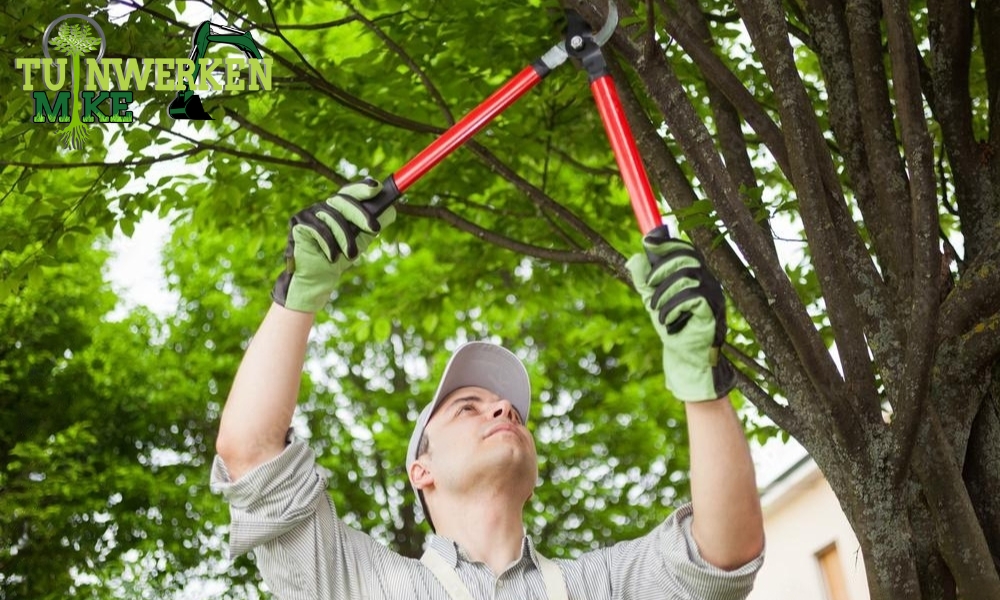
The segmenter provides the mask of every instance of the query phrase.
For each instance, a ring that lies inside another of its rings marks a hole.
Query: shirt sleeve
[[[376,542],[367,535],[344,524],[338,517],[327,492],[327,480],[316,465],[314,452],[302,441],[292,441],[281,454],[247,472],[235,482],[231,481],[223,461],[217,456],[212,464],[211,489],[223,495],[229,503],[231,517],[229,555],[233,558],[254,548],[259,569],[265,582],[275,597],[284,600],[357,597],[357,593],[368,586],[367,574]]]
[[[645,536],[585,554],[579,558],[582,577],[589,580],[586,585],[608,589],[610,597],[616,599],[668,598],[672,600],[744,600],[752,589],[755,577],[763,562],[763,553],[744,565],[734,570],[725,570],[713,565],[702,558],[692,533],[692,506],[687,504],[678,509],[664,522]],[[603,571],[608,579],[593,576]]]

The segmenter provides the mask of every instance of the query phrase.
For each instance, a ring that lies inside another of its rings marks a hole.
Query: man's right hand
[[[272,292],[272,300],[288,309],[303,312],[314,313],[322,309],[334,290],[341,275],[368,246],[381,229],[395,221],[395,209],[391,206],[376,219],[361,204],[375,197],[381,190],[381,184],[371,178],[360,182],[348,184],[330,198],[307,208],[292,216],[285,255],[286,269],[278,278]]]
[[[702,257],[690,243],[670,237],[665,225],[651,230],[643,239],[644,252],[630,257],[627,266],[664,347],[663,362],[666,385],[678,399],[686,402],[712,400],[726,396],[735,385],[735,370],[721,352],[727,332],[725,297],[721,286],[706,266]]]

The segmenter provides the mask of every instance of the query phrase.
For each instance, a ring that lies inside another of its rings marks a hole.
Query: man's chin
[[[533,453],[529,452],[520,445],[507,444],[500,448],[490,457],[488,470],[494,474],[500,473],[507,480],[523,477],[530,480],[533,487],[537,475],[537,456]]]

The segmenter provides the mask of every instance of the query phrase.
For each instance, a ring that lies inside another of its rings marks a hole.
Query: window
[[[815,554],[820,567],[824,580],[827,598],[830,600],[849,600],[846,583],[846,579],[839,554],[835,543],[832,543]]]

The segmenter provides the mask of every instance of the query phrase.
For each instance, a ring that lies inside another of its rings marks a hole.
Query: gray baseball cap
[[[521,418],[522,422],[527,423],[531,398],[530,383],[526,369],[521,361],[509,350],[499,345],[487,342],[468,342],[458,347],[448,361],[435,394],[419,415],[409,442],[405,464],[407,472],[416,460],[419,442],[430,419],[441,402],[456,389],[469,386],[478,386],[489,390],[510,402]],[[421,492],[415,489],[429,523],[430,517]]]

